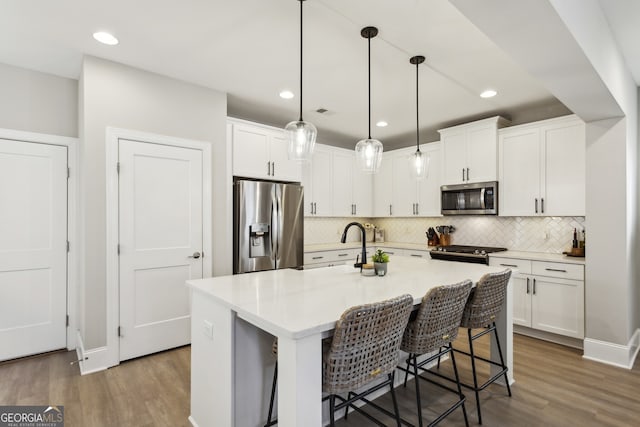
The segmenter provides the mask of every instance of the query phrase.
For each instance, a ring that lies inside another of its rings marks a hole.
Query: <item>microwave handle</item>
[[[481,209],[486,209],[486,203],[485,198],[486,188],[484,187],[481,189],[480,196]]]

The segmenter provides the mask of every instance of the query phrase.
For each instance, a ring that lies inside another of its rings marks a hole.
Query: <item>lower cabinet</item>
[[[310,252],[304,252],[304,268],[307,269],[333,266],[337,265],[341,265],[349,263],[355,263],[357,258],[362,252],[361,248],[357,249],[353,248],[342,250],[334,250]],[[369,248],[366,255],[371,256],[371,250]]]
[[[584,339],[584,269],[583,265],[490,257],[490,265],[517,269],[518,273],[513,276],[513,323],[534,329],[574,338]]]

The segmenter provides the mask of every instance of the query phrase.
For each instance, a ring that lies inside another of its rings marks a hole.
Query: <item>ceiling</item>
[[[420,109],[421,143],[437,140],[436,129],[498,114],[506,116],[518,123],[570,113],[563,105],[499,49],[446,0],[404,0],[400,2],[385,0],[309,0],[304,3],[304,118],[318,126],[320,142],[349,148],[367,135],[367,41],[360,36],[361,27],[372,25],[379,28],[379,35],[372,40],[372,121],[385,120],[390,124],[385,128],[372,127],[372,136],[382,141],[387,149],[415,144],[415,67],[409,64],[409,57],[420,54],[426,56],[426,63],[420,66]],[[0,44],[0,62],[77,79],[84,54],[98,56],[228,93],[228,115],[282,126],[298,117],[299,5],[295,0],[253,0],[233,1],[211,0],[113,0],[106,2],[82,0],[60,0],[54,1],[23,0],[2,2],[0,6],[0,39],[15,42]],[[109,31],[119,38],[121,44],[112,47],[99,44],[90,35],[98,30]],[[624,13],[607,13],[611,21],[628,19],[625,34],[637,31]],[[636,0],[601,0],[605,3],[638,9]],[[488,87],[497,90],[498,96],[483,100],[477,95]],[[279,98],[277,93],[284,89],[291,89],[297,96],[289,101]],[[324,114],[316,113],[317,108],[328,109]],[[639,61],[636,66],[636,81],[640,68]]]

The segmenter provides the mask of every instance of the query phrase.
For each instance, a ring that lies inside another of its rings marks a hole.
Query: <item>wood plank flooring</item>
[[[67,427],[189,426],[190,348],[185,347],[125,362],[109,370],[80,377],[77,366],[70,366],[69,362],[75,359],[75,352],[65,352],[0,364],[0,405],[54,405],[64,405]],[[515,334],[514,357],[516,382],[512,388],[513,398],[507,397],[506,389],[499,385],[493,385],[481,393],[483,426],[640,426],[640,360],[631,371],[583,360],[580,351]],[[425,420],[429,421],[448,401],[448,397],[433,385],[421,384]],[[397,389],[402,416],[412,423],[416,423],[413,381]],[[342,427],[372,425],[363,417],[355,413],[337,424]],[[473,393],[466,389],[468,415],[471,425],[478,425]],[[439,425],[458,426],[464,424],[461,411],[457,410]],[[462,355],[457,360],[464,379],[470,381],[470,363]],[[376,401],[382,405],[391,408],[390,397],[386,394]],[[451,362],[444,362],[441,369],[448,372]],[[486,342],[479,345],[481,353],[487,351]],[[379,417],[391,427],[394,421]],[[463,339],[456,346],[464,347]],[[480,372],[488,373],[484,367]]]

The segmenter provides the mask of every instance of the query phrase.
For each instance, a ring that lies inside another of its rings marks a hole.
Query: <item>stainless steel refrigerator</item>
[[[297,184],[244,180],[235,180],[234,185],[234,274],[285,268],[303,268],[303,187]]]

